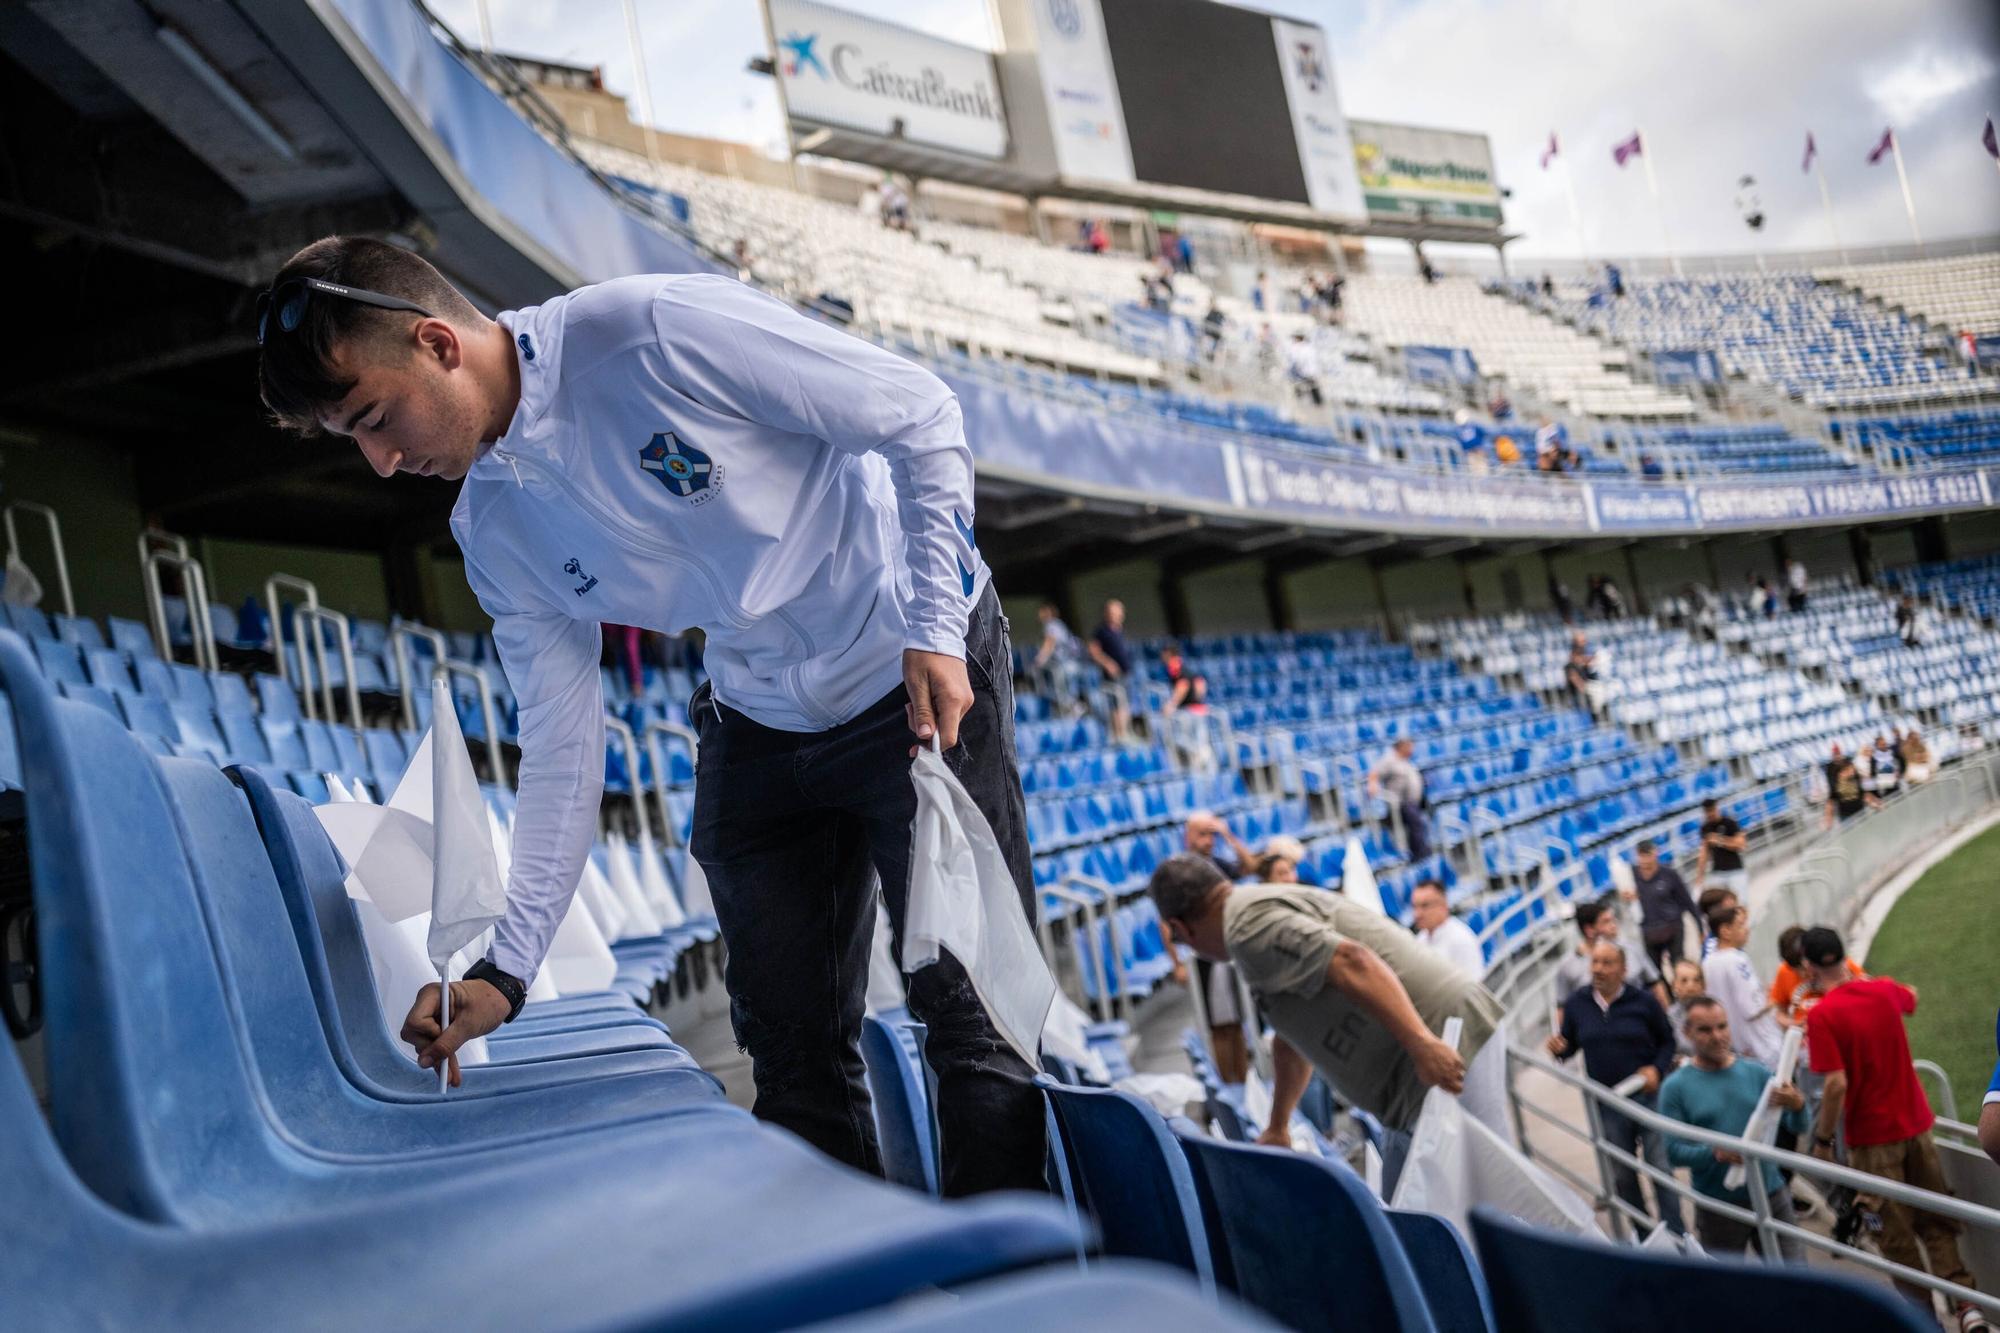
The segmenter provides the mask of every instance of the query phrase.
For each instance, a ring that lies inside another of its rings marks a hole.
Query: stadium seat
[[[1114,1089],[1072,1087],[1039,1078],[1055,1111],[1068,1173],[1076,1190],[1078,1205],[1098,1223],[1102,1254],[1167,1263],[1194,1274],[1205,1292],[1214,1292],[1215,1275],[1195,1184],[1184,1155],[1157,1112],[1132,1094]]]
[[[939,1194],[939,1167],[936,1126],[923,1055],[924,1027],[903,1011],[892,1011],[879,1015],[864,1015],[861,1037],[861,1050],[867,1073],[885,1176],[892,1182],[934,1195]]]
[[[1687,1325],[1693,1301],[1703,1333],[1767,1333],[1774,1327],[1868,1328],[1886,1333],[1937,1333],[1935,1322],[1882,1287],[1802,1268],[1685,1258],[1595,1242],[1523,1225],[1482,1204],[1471,1211],[1474,1238],[1491,1293],[1498,1333],[1598,1333],[1613,1328],[1640,1333],[1680,1333]]]
[[[972,1333],[1043,1328],[1089,1329],[1093,1333],[1196,1333],[1203,1330],[1276,1329],[1254,1312],[1230,1302],[1204,1301],[1185,1276],[1163,1267],[1128,1261],[1108,1261],[1083,1272],[1020,1276],[976,1284],[939,1301],[913,1302],[906,1311],[866,1315],[820,1327],[824,1333]]]
[[[1454,1225],[1435,1214],[1391,1209],[1385,1213],[1414,1272],[1439,1333],[1496,1333],[1491,1297],[1469,1243]]]
[[[1219,1281],[1254,1306],[1293,1328],[1342,1326],[1408,1333],[1437,1333],[1422,1287],[1385,1213],[1358,1176],[1341,1163],[1303,1153],[1213,1140],[1183,1121],[1172,1135],[1190,1168]]]

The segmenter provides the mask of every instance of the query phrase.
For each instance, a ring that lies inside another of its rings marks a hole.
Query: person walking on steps
[[[519,705],[522,760],[507,910],[489,954],[452,985],[451,1026],[439,1031],[437,985],[421,990],[402,1029],[425,1067],[454,1064],[460,1046],[514,1018],[567,911],[596,832],[605,761],[598,625],[610,621],[668,633],[704,629],[709,678],[689,702],[700,743],[691,850],[708,877],[725,946],[733,1031],[752,1062],[756,1113],[851,1166],[882,1172],[859,1041],[878,881],[899,938],[907,900],[916,746],[935,744],[990,823],[1032,919],[1030,863],[1013,737],[1009,634],[975,537],[972,464],[955,395],[931,373],[723,275],[642,275],[601,282],[489,320],[421,256],[377,240],[334,236],[290,258],[258,303],[261,395],[278,422],[301,433],[350,436],[382,478],[401,472],[461,482],[451,524]],[[928,1026],[927,1057],[936,1074],[945,1192],[1044,1188],[1045,1114],[1032,1069],[999,1037],[962,967],[948,957],[909,978],[910,1009]]]

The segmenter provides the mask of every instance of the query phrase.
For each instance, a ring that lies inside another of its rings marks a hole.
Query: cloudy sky
[[[2000,4],[1993,0],[1313,0],[1264,0],[1263,9],[1322,25],[1330,35],[1343,105],[1351,116],[1484,131],[1492,138],[1510,229],[1524,234],[1517,255],[1575,255],[1578,244],[1557,168],[1544,173],[1536,162],[1551,130],[1558,132],[1593,254],[1663,254],[1667,245],[1637,162],[1621,172],[1610,159],[1611,144],[1642,128],[1663,196],[1666,233],[1683,254],[1747,251],[1750,241],[1735,204],[1739,176],[1756,177],[1771,248],[1830,247],[1831,237],[1814,178],[1800,170],[1805,132],[1815,133],[1843,240],[1850,246],[1907,242],[1911,234],[1891,161],[1870,168],[1864,159],[1886,125],[1895,126],[1926,239],[2000,233],[2000,171],[1978,144],[1984,117],[2000,113]],[[771,81],[745,73],[744,64],[765,42],[758,0],[637,0],[656,117],[665,129],[739,139],[778,152],[782,133]],[[620,0],[487,0],[497,47],[604,68],[608,85],[628,95],[637,88]],[[986,0],[838,0],[843,6],[981,47],[999,44]],[[476,0],[432,0],[433,8],[469,40],[477,37]]]

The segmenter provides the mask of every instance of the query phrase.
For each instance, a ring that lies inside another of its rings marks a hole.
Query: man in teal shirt
[[[1731,1046],[1726,1013],[1718,1001],[1701,995],[1686,1004],[1685,1032],[1694,1050],[1693,1059],[1663,1081],[1657,1105],[1661,1115],[1717,1133],[1741,1136],[1772,1074],[1756,1061],[1736,1056]],[[1725,1181],[1730,1166],[1743,1162],[1739,1153],[1669,1136],[1666,1154],[1674,1165],[1687,1167],[1698,1194],[1747,1209],[1752,1205],[1746,1188],[1729,1188]],[[1701,1243],[1710,1253],[1740,1255],[1746,1247],[1758,1251],[1756,1227],[1708,1208],[1696,1208],[1696,1232]],[[1773,1220],[1796,1224],[1791,1198],[1775,1165],[1762,1163],[1759,1170]],[[1774,1103],[1784,1108],[1784,1124],[1799,1134],[1805,1131],[1804,1098],[1789,1082],[1773,1089]],[[1785,1262],[1803,1263],[1802,1249],[1796,1238],[1779,1232],[1775,1240]]]

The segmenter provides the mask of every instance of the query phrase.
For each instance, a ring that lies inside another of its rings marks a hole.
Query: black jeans
[[[1671,1170],[1663,1136],[1610,1108],[1601,1111],[1601,1125],[1605,1139],[1629,1155],[1640,1158],[1663,1172]],[[1615,1194],[1641,1215],[1649,1214],[1638,1169],[1613,1159],[1610,1164]],[[1678,1236],[1686,1234],[1682,1208],[1678,1196],[1656,1185],[1655,1190],[1662,1220],[1672,1234]],[[1656,1109],[1654,1095],[1642,1094],[1633,1099],[1648,1110]]]
[[[859,1043],[879,880],[900,956],[915,802],[903,686],[844,724],[817,734],[770,729],[714,700],[704,684],[689,707],[700,740],[692,848],[709,881],[727,954],[725,975],[736,1042],[752,1058],[756,1116],[791,1131],[838,1160],[878,1175],[883,1171]],[[1045,1111],[1030,1068],[996,1032],[960,964],[947,955],[908,979],[909,1008],[927,1026],[926,1057],[936,1073],[943,1191],[955,1196],[1002,1188],[1045,1190]],[[972,613],[965,642],[974,702],[945,761],[987,818],[1012,871],[1023,909],[1033,919],[1033,891],[1024,802],[1013,743],[1011,658],[1005,622],[990,587]]]

